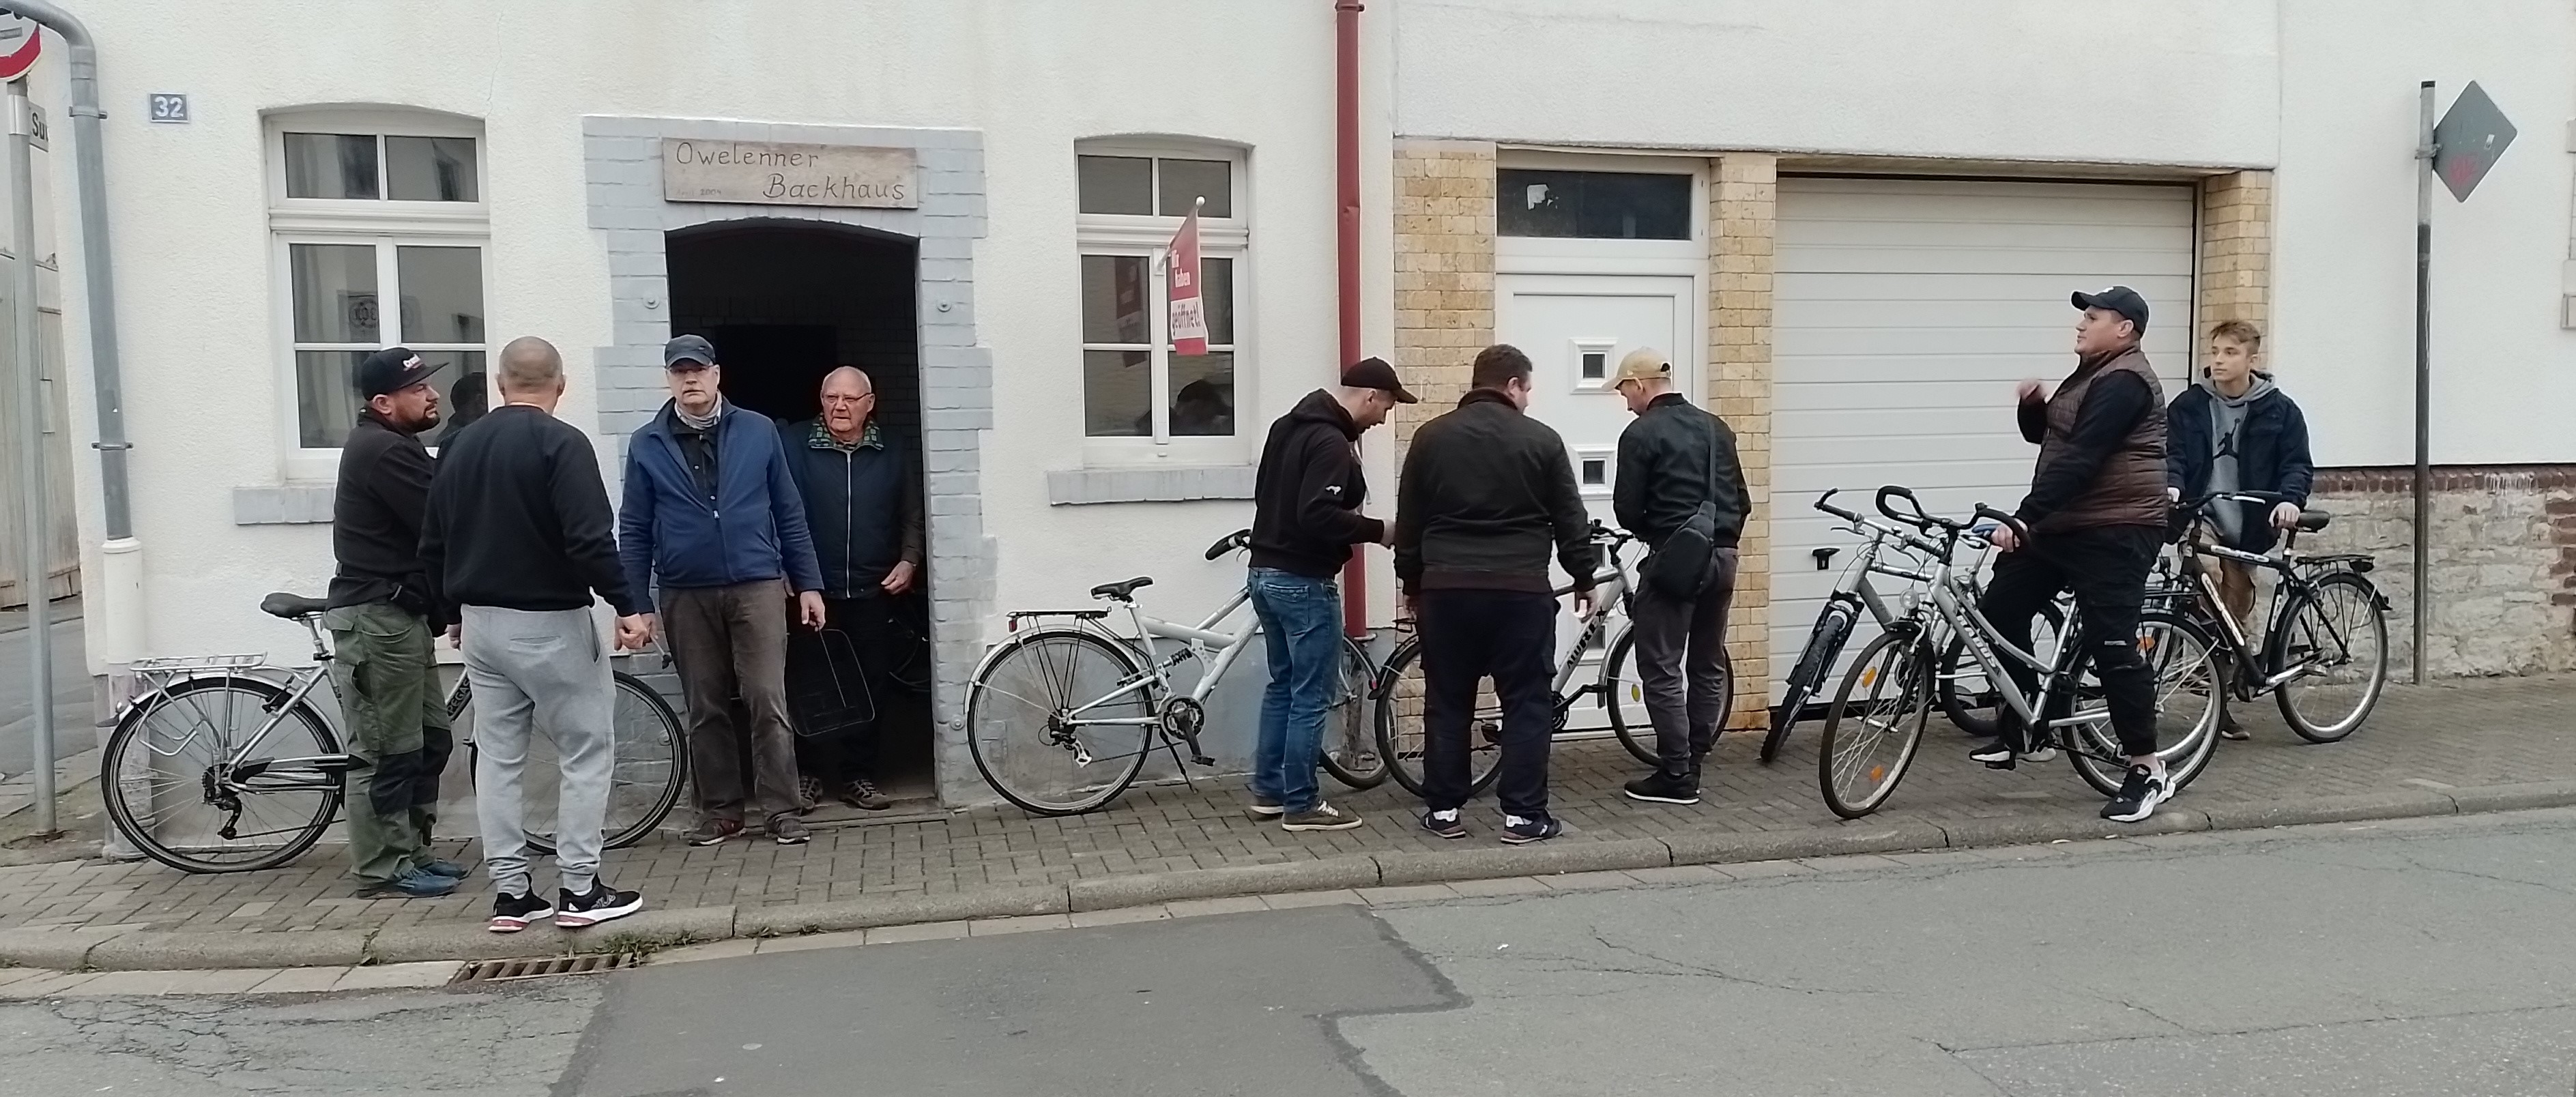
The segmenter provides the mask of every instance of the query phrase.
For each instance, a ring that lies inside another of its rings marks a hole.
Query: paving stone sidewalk
[[[1133,874],[1490,845],[1500,825],[1487,798],[1469,812],[1474,836],[1462,844],[1433,839],[1412,825],[1413,801],[1394,783],[1334,800],[1368,819],[1363,829],[1329,834],[1292,834],[1246,819],[1235,780],[1134,789],[1102,811],[1078,818],[1044,820],[1005,808],[818,828],[811,845],[785,848],[762,840],[694,850],[665,835],[608,856],[607,877],[620,886],[641,889],[655,910],[734,905],[744,908],[1042,884]],[[2253,742],[2228,742],[2180,806],[2287,803],[2308,798],[2576,779],[2576,676],[2461,681],[2391,689],[2369,725],[2348,742],[2317,747],[2296,740],[2267,703],[2246,713]],[[327,845],[282,870],[196,877],[151,864],[78,861],[0,868],[0,928],[113,927],[167,931],[355,930],[474,924],[489,910],[479,875],[455,896],[439,900],[364,900],[351,897],[343,856]],[[1689,808],[1628,802],[1618,789],[1638,768],[1614,740],[1559,744],[1552,805],[1570,830],[1558,843],[1835,827],[1815,788],[1817,726],[1810,722],[1775,766],[1757,763],[1758,735],[1729,735],[1713,758],[1708,802]],[[1935,716],[1922,756],[1878,821],[1949,821],[1990,818],[2091,818],[2101,802],[2063,762],[1997,774],[1965,760],[1969,740]],[[477,847],[456,841],[448,854],[472,864]]]

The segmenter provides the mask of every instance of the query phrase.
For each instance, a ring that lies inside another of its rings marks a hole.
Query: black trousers
[[[2153,673],[2137,649],[2137,634],[2148,575],[2163,539],[2161,528],[2121,526],[2038,535],[2015,552],[2001,554],[1979,608],[2003,640],[2026,651],[2030,646],[2032,621],[2063,591],[2073,590],[2080,610],[2082,657],[2090,660],[2103,687],[2111,721],[2124,752],[2133,757],[2152,755],[2158,748]],[[2005,670],[2027,698],[2036,688],[2037,673],[2007,657]],[[2007,708],[2002,721],[2007,738],[2027,735]],[[2047,719],[2063,715],[2061,710],[2042,713]]]
[[[1476,723],[1480,680],[1491,676],[1500,705],[1500,765],[1496,790],[1505,813],[1534,819],[1548,816],[1548,760],[1555,720],[1553,686],[1557,602],[1546,594],[1482,590],[1430,590],[1420,596],[1418,611],[1425,681],[1425,804],[1433,811],[1459,809],[1472,793],[1469,753]]]
[[[892,595],[843,599],[827,598],[825,632],[837,631],[847,639],[875,717],[820,735],[800,735],[795,739],[799,772],[822,781],[828,793],[855,779],[871,777],[876,767],[879,734],[890,692],[887,675],[897,657]],[[789,673],[800,682],[811,681],[808,676],[832,674],[821,637],[806,632],[791,641]]]

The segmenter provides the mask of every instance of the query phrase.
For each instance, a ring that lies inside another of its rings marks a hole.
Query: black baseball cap
[[[684,334],[671,339],[665,344],[664,357],[666,370],[688,368],[705,368],[716,364],[715,352],[708,340],[701,336],[690,334]]]
[[[355,378],[362,399],[391,394],[424,382],[443,368],[443,364],[426,364],[410,349],[398,346],[379,350],[362,361],[357,368]]]
[[[1403,387],[1393,367],[1381,358],[1372,356],[1348,366],[1341,374],[1340,383],[1343,387],[1384,391],[1390,393],[1400,403],[1409,404],[1418,403],[1420,399]]]
[[[2149,308],[2144,298],[2134,290],[2125,286],[2115,285],[2094,293],[2076,292],[2071,297],[2073,306],[2082,311],[2096,308],[2112,311],[2131,321],[2142,334],[2148,326]]]

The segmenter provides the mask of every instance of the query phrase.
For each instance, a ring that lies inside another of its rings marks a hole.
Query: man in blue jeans
[[[1389,542],[1388,524],[1358,512],[1367,492],[1356,449],[1359,435],[1382,422],[1395,403],[1417,403],[1384,360],[1372,357],[1346,368],[1336,389],[1314,391],[1271,426],[1257,471],[1249,595],[1264,632],[1271,678],[1264,697],[1251,786],[1254,818],[1279,818],[1287,831],[1347,830],[1362,825],[1359,819],[1322,800],[1315,775],[1325,718],[1336,688],[1341,658],[1341,601],[1333,580],[1359,544]]]

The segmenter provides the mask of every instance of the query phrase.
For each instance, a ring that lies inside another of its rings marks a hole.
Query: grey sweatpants
[[[540,729],[554,742],[559,760],[558,812],[554,827],[560,886],[577,894],[590,891],[599,869],[613,760],[613,669],[590,610],[528,611],[467,605],[462,609],[463,657],[473,693],[476,801],[487,872],[500,891],[517,896],[530,893],[523,800],[523,771],[531,733]]]
[[[1713,551],[1709,586],[1694,601],[1675,600],[1644,584],[1637,591],[1630,611],[1636,658],[1649,719],[1654,729],[1661,769],[1669,776],[1682,777],[1712,748],[1733,689],[1724,655],[1727,621],[1737,570],[1737,549],[1720,548]]]

